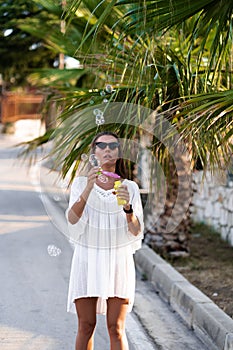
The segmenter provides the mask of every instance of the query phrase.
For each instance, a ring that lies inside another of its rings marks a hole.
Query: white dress
[[[130,196],[130,202],[141,226],[141,231],[139,235],[135,236],[129,232],[125,214],[121,206],[117,204],[116,196],[112,193],[112,189],[105,190],[95,184],[89,196],[85,207],[82,216],[76,224],[72,225],[68,222],[69,228],[69,236],[70,240],[75,246],[71,267],[67,308],[68,312],[75,312],[74,300],[83,297],[98,297],[97,308],[97,313],[106,314],[106,300],[110,297],[117,297],[129,299],[128,311],[130,312],[133,306],[135,289],[135,269],[133,255],[137,249],[141,248],[141,241],[143,237],[143,213],[139,189],[135,182],[128,180],[123,180],[123,184],[127,185]],[[72,184],[69,205],[69,209],[78,200],[87,184],[87,177],[76,177]]]

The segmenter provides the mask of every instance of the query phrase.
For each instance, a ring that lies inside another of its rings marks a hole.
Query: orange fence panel
[[[23,95],[9,93],[5,93],[1,99],[1,121],[3,124],[9,122],[14,122],[18,120],[25,119],[41,119],[41,112],[40,114],[41,107],[44,97],[43,95],[35,95],[31,94]]]

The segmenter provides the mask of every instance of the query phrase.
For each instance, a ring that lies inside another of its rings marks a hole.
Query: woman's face
[[[110,135],[101,135],[95,142],[95,154],[98,159],[99,159],[101,167],[106,167],[115,166],[117,160],[119,155],[119,149],[118,145],[119,145],[118,141],[114,136]]]

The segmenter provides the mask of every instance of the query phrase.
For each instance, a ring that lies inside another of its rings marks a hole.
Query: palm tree
[[[66,36],[56,35],[45,27],[44,31],[50,34],[46,40],[51,49],[61,49],[78,58],[90,75],[95,75],[98,79],[92,79],[86,89],[82,87],[78,89],[74,86],[67,88],[53,84],[53,88],[62,96],[63,112],[60,116],[60,123],[53,136],[54,140],[53,156],[61,165],[64,177],[73,166],[72,177],[80,163],[81,154],[86,152],[91,138],[97,131],[105,126],[96,126],[91,122],[89,110],[103,103],[102,93],[106,84],[113,86],[114,91],[110,93],[106,92],[109,102],[139,105],[141,109],[156,111],[153,115],[154,131],[159,127],[162,115],[169,123],[169,130],[160,134],[156,132],[150,140],[149,148],[153,157],[156,157],[167,174],[167,195],[163,212],[148,228],[148,233],[152,233],[147,242],[164,253],[180,252],[186,255],[189,251],[188,245],[190,222],[189,207],[185,208],[187,214],[184,218],[184,206],[174,206],[181,191],[184,196],[183,203],[190,203],[190,172],[194,167],[198,158],[204,168],[229,159],[230,140],[232,136],[232,124],[233,94],[231,77],[232,71],[232,15],[233,5],[228,1],[198,0],[194,2],[177,0],[168,1],[104,1],[77,1],[67,2],[66,20],[70,23],[68,27],[70,32]],[[123,138],[140,138],[143,130],[142,126],[151,118],[151,113],[145,113],[138,123],[131,123],[132,113],[128,114],[122,125],[115,120],[107,124]],[[170,138],[174,147],[179,147],[181,139],[191,153],[192,159],[191,166],[185,156],[175,160],[166,142]],[[169,231],[167,225],[175,215],[178,221],[176,227]],[[35,35],[41,35],[40,27],[32,27],[29,22],[28,30],[33,30]],[[178,187],[178,180],[183,177],[188,181],[183,181],[183,188]],[[71,49],[70,40],[71,35],[76,50]]]

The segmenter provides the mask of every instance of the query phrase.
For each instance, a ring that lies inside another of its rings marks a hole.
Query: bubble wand
[[[121,178],[118,174],[111,172],[110,172],[103,170],[99,170],[103,173],[102,174],[108,177],[115,178],[116,179],[120,179]]]
[[[97,166],[99,167],[99,171],[97,173],[99,176],[100,181],[105,182],[107,181],[105,179],[104,181],[104,176],[110,177],[116,179],[120,179],[121,177],[117,174],[116,173],[103,170],[100,166],[99,161],[96,157],[95,154],[91,154],[89,158],[89,162],[90,162],[92,166]]]

